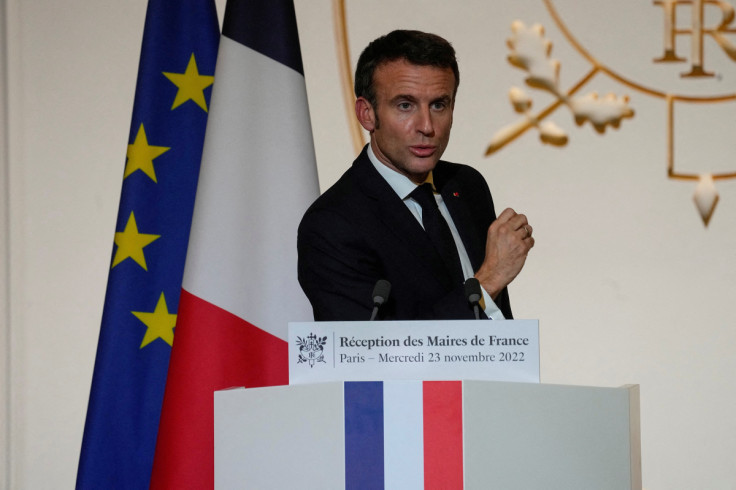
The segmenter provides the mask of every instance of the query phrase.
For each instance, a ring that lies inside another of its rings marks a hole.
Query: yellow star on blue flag
[[[157,183],[153,160],[171,149],[167,147],[149,145],[143,123],[141,123],[133,143],[128,145],[126,166],[124,174],[124,179],[137,170],[140,170]]]
[[[116,232],[114,241],[117,248],[113,260],[112,266],[113,268],[127,258],[131,258],[145,270],[148,270],[143,249],[145,247],[160,237],[160,235],[139,233],[135,217],[132,211],[123,232]]]
[[[184,73],[178,73],[164,72],[163,74],[173,83],[178,87],[177,95],[171,108],[172,110],[178,107],[187,101],[191,100],[206,112],[208,110],[204,93],[204,89],[212,85],[214,81],[214,76],[200,75],[194,54],[192,54]]]
[[[160,338],[171,346],[173,345],[174,331],[177,315],[169,312],[163,291],[153,312],[147,312],[133,311],[132,314],[142,322],[147,328],[146,332],[139,348],[143,348],[155,340]]]

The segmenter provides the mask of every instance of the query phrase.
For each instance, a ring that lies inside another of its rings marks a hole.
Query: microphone
[[[370,321],[373,321],[376,317],[378,310],[387,300],[389,296],[391,288],[391,283],[384,279],[379,279],[376,283],[374,287],[372,295],[373,301],[373,310],[371,316]]]
[[[479,303],[482,297],[481,287],[479,282],[476,278],[472,277],[467,279],[464,285],[465,294],[467,299],[471,305],[473,305],[476,320],[480,319],[480,310]]]

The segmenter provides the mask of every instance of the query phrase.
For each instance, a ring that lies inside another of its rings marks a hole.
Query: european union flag
[[[203,144],[219,39],[219,29],[214,0],[149,0],[146,17],[134,106],[111,264],[77,478],[77,488],[148,488],[170,355]]]

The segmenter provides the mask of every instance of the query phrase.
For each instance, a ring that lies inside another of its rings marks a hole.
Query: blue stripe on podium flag
[[[384,406],[382,382],[346,382],[344,386],[345,424],[345,457],[346,489],[371,488],[384,489],[384,425],[383,412]]]
[[[148,488],[176,317],[201,156],[219,38],[219,30],[214,0],[149,0],[144,29],[137,83],[112,256],[77,477],[77,489]]]

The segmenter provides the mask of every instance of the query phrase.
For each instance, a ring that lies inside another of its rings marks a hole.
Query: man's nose
[[[421,133],[426,136],[434,136],[434,123],[432,117],[431,111],[429,107],[421,107],[417,114],[417,130]]]

